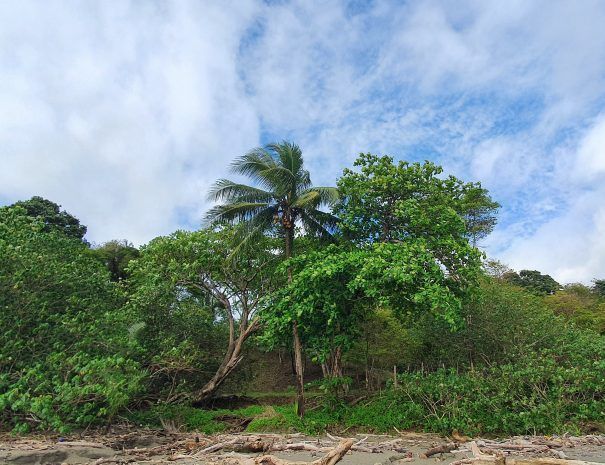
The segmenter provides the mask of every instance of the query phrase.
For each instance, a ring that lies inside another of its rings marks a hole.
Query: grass
[[[162,428],[166,423],[182,430],[197,431],[206,434],[221,433],[229,428],[228,424],[219,419],[224,416],[239,417],[253,420],[246,426],[246,432],[302,432],[308,434],[318,434],[327,430],[337,427],[342,419],[338,414],[320,409],[308,411],[304,419],[300,419],[296,414],[295,404],[268,406],[255,405],[237,409],[227,409],[205,410],[188,406],[163,404],[154,406],[148,410],[131,412],[125,417],[130,421],[140,426],[155,428]]]

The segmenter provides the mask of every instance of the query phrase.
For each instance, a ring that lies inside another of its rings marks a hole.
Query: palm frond
[[[331,187],[314,187],[303,190],[299,195],[293,205],[294,207],[315,209],[323,205],[330,206],[334,204],[339,198],[339,192],[337,188]]]
[[[299,146],[287,141],[283,141],[280,143],[274,143],[266,145],[266,149],[276,154],[280,161],[282,166],[288,169],[293,175],[297,175],[302,170],[303,164],[303,159],[302,152]]]
[[[249,202],[237,202],[228,204],[218,205],[209,210],[206,216],[207,223],[211,224],[215,224],[224,222],[237,223],[249,221],[269,207],[271,208],[269,203]]]
[[[227,179],[219,179],[211,188],[207,198],[212,201],[229,200],[235,200],[241,202],[247,201],[250,202],[270,202],[273,198],[273,194],[265,190],[243,184],[237,183]]]
[[[317,237],[327,239],[332,238],[338,229],[338,218],[328,213],[317,210],[313,211],[302,211],[300,214],[300,219],[307,234]]]
[[[273,227],[273,220],[274,216],[277,212],[277,205],[263,210],[250,220],[244,223],[241,223],[237,230],[236,237],[237,244],[228,256],[233,257],[242,250],[248,247],[252,247],[265,232]]]
[[[269,190],[283,192],[289,190],[296,181],[296,177],[287,166],[283,166],[278,157],[270,151],[264,148],[256,148],[234,161],[231,166],[232,172],[250,177],[257,183]]]
[[[232,172],[246,176],[256,177],[257,173],[264,171],[277,165],[274,158],[266,149],[259,147],[249,151],[248,153],[234,160],[231,164],[231,168]]]

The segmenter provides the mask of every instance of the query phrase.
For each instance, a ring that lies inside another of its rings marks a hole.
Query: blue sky
[[[0,155],[0,203],[7,203],[39,194],[56,201],[87,223],[91,242],[124,237],[139,244],[179,228],[195,228],[208,205],[204,196],[213,180],[227,175],[227,163],[250,148],[274,140],[289,139],[301,144],[315,184],[333,184],[344,167],[349,166],[361,150],[413,161],[429,159],[443,165],[446,171],[469,181],[481,181],[503,206],[497,230],[482,244],[488,254],[516,268],[541,269],[563,282],[584,281],[605,275],[605,2],[584,0],[556,1],[320,1],[177,1],[147,2],[110,1],[77,1],[0,2]]]

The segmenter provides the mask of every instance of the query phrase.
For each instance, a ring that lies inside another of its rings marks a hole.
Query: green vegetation
[[[52,231],[57,231],[71,238],[82,240],[87,231],[87,227],[81,224],[79,220],[68,212],[60,210],[61,206],[51,201],[38,196],[35,196],[28,200],[16,202],[12,207],[19,207],[23,210],[19,210],[21,213],[31,218],[35,218],[43,224],[43,230],[47,232]]]
[[[288,259],[294,255],[294,240],[297,233],[327,239],[332,235],[330,229],[337,228],[338,220],[334,215],[322,211],[320,207],[332,204],[338,197],[338,191],[332,187],[312,187],[310,173],[305,169],[301,150],[299,146],[286,142],[255,149],[235,161],[231,166],[234,173],[250,177],[259,187],[241,184],[225,179],[218,180],[210,192],[210,199],[225,202],[210,209],[206,218],[214,225],[227,223],[240,225],[240,241],[231,254],[250,246],[262,235],[277,236],[283,239],[283,258]],[[295,362],[298,415],[304,415],[304,375],[303,352],[296,318],[291,321]],[[291,272],[287,271],[288,280],[291,281]]]
[[[0,209],[0,428],[22,433],[33,429],[63,431],[127,420],[141,426],[198,430],[208,434],[235,428],[251,431],[301,431],[312,435],[327,430],[353,429],[380,432],[411,429],[448,433],[455,429],[466,434],[510,434],[575,432],[602,427],[605,405],[605,279],[595,279],[591,287],[579,283],[563,285],[537,270],[516,272],[497,262],[486,260],[476,244],[494,229],[498,205],[479,183],[469,183],[444,174],[435,164],[396,162],[390,157],[361,154],[351,169],[345,169],[335,187],[313,187],[299,147],[285,142],[254,150],[233,162],[233,172],[250,178],[251,186],[221,179],[211,190],[211,198],[219,203],[207,213],[207,226],[197,231],[177,231],[138,248],[124,240],[91,247],[83,238],[87,228],[53,202],[37,197]]]
[[[0,420],[22,431],[33,425],[45,428],[63,429],[68,424],[85,425],[101,418],[110,418],[120,409],[126,406],[139,390],[144,371],[136,361],[130,358],[131,350],[127,327],[128,315],[121,310],[124,300],[121,291],[109,279],[107,271],[89,255],[86,247],[79,239],[72,239],[59,231],[46,229],[43,222],[25,215],[21,207],[0,209],[0,384]]]

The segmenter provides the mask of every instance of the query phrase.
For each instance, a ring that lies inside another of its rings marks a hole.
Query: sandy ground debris
[[[90,434],[79,437],[14,437],[7,435],[0,437],[0,464],[12,465],[139,464],[174,464],[183,465],[204,464],[227,465],[268,454],[290,461],[315,461],[334,448],[342,438],[330,435],[317,437],[310,437],[299,434],[228,434],[208,436],[194,433],[171,433],[149,430],[131,430],[127,431],[113,431],[107,434]],[[402,433],[394,436],[360,434],[347,436],[354,440],[351,449],[339,463],[343,465],[403,465],[410,463],[417,465],[447,465],[473,456],[468,443],[469,438],[446,438],[431,434],[415,433]],[[591,435],[578,437],[568,436],[551,437],[535,436],[521,436],[496,440],[473,438],[483,452],[514,457],[545,457],[605,463],[605,435]]]

